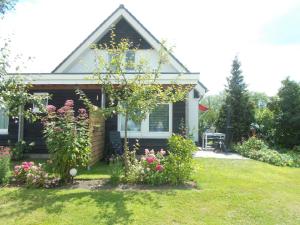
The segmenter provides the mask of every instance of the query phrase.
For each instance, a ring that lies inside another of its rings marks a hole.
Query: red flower
[[[158,164],[155,169],[157,170],[155,171],[160,171],[161,172],[164,168],[162,165]]]
[[[155,161],[155,157],[147,157],[146,160],[149,164],[153,163]]]

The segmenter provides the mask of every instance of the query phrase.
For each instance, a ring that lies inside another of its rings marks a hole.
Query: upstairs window
[[[126,70],[131,71],[135,70],[134,69],[135,57],[135,52],[133,51],[127,51],[126,54],[125,58],[126,64]]]
[[[129,50],[125,52],[125,57],[124,57],[125,62],[124,63],[126,72],[127,71],[132,71],[136,68],[134,68],[135,60],[135,51]],[[113,60],[118,60],[116,54],[111,54],[113,53],[109,54],[108,55],[108,61],[109,63],[113,63],[114,64],[110,66],[110,68],[112,71],[116,71],[117,67],[116,62]]]

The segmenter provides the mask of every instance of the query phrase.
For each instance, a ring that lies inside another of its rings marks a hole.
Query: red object
[[[164,169],[162,165],[158,164],[156,167],[156,171],[162,171]]]
[[[200,104],[199,103],[198,108],[199,110],[204,112],[208,110],[209,108],[207,106]]]

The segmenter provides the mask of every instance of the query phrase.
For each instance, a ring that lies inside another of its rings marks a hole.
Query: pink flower
[[[72,100],[67,100],[64,105],[68,107],[73,107],[74,105],[74,101]]]
[[[71,107],[69,106],[64,106],[62,107],[56,111],[60,114],[63,114],[69,111],[70,109],[71,111]]]
[[[14,168],[14,170],[18,170],[22,167],[20,165],[16,165]]]
[[[152,149],[150,152],[150,154],[155,154],[155,151]]]
[[[153,163],[155,161],[155,157],[147,157],[146,160],[149,164]]]
[[[50,113],[55,112],[56,111],[56,107],[53,105],[48,105],[46,108],[49,114]]]
[[[165,168],[160,164],[158,164],[155,169],[157,170],[155,171],[160,171],[160,172]]]
[[[82,108],[81,108],[77,111],[81,114],[86,114],[86,109]]]
[[[145,149],[145,155],[148,155],[149,153],[149,149]]]
[[[161,155],[165,155],[166,154],[166,150],[165,152],[162,148],[160,151]]]

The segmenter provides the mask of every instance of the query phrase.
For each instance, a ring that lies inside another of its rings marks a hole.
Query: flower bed
[[[43,164],[36,164],[33,162],[23,162],[23,163],[14,167],[13,176],[12,180],[17,184],[20,185],[24,185],[27,187],[39,188],[43,187],[48,188],[55,187],[59,185],[60,181],[58,178],[53,177],[49,177],[48,173],[45,170]]]
[[[136,160],[134,152],[130,162],[128,174],[124,174],[122,162],[122,158],[116,158],[111,161],[111,169],[113,182],[121,181],[125,183],[146,184],[156,185],[167,184],[176,185],[183,184],[190,180],[192,172],[192,154],[197,148],[192,140],[178,135],[173,135],[168,141],[168,156],[166,156],[166,151],[162,149],[157,151],[146,149],[144,154],[140,160]]]

